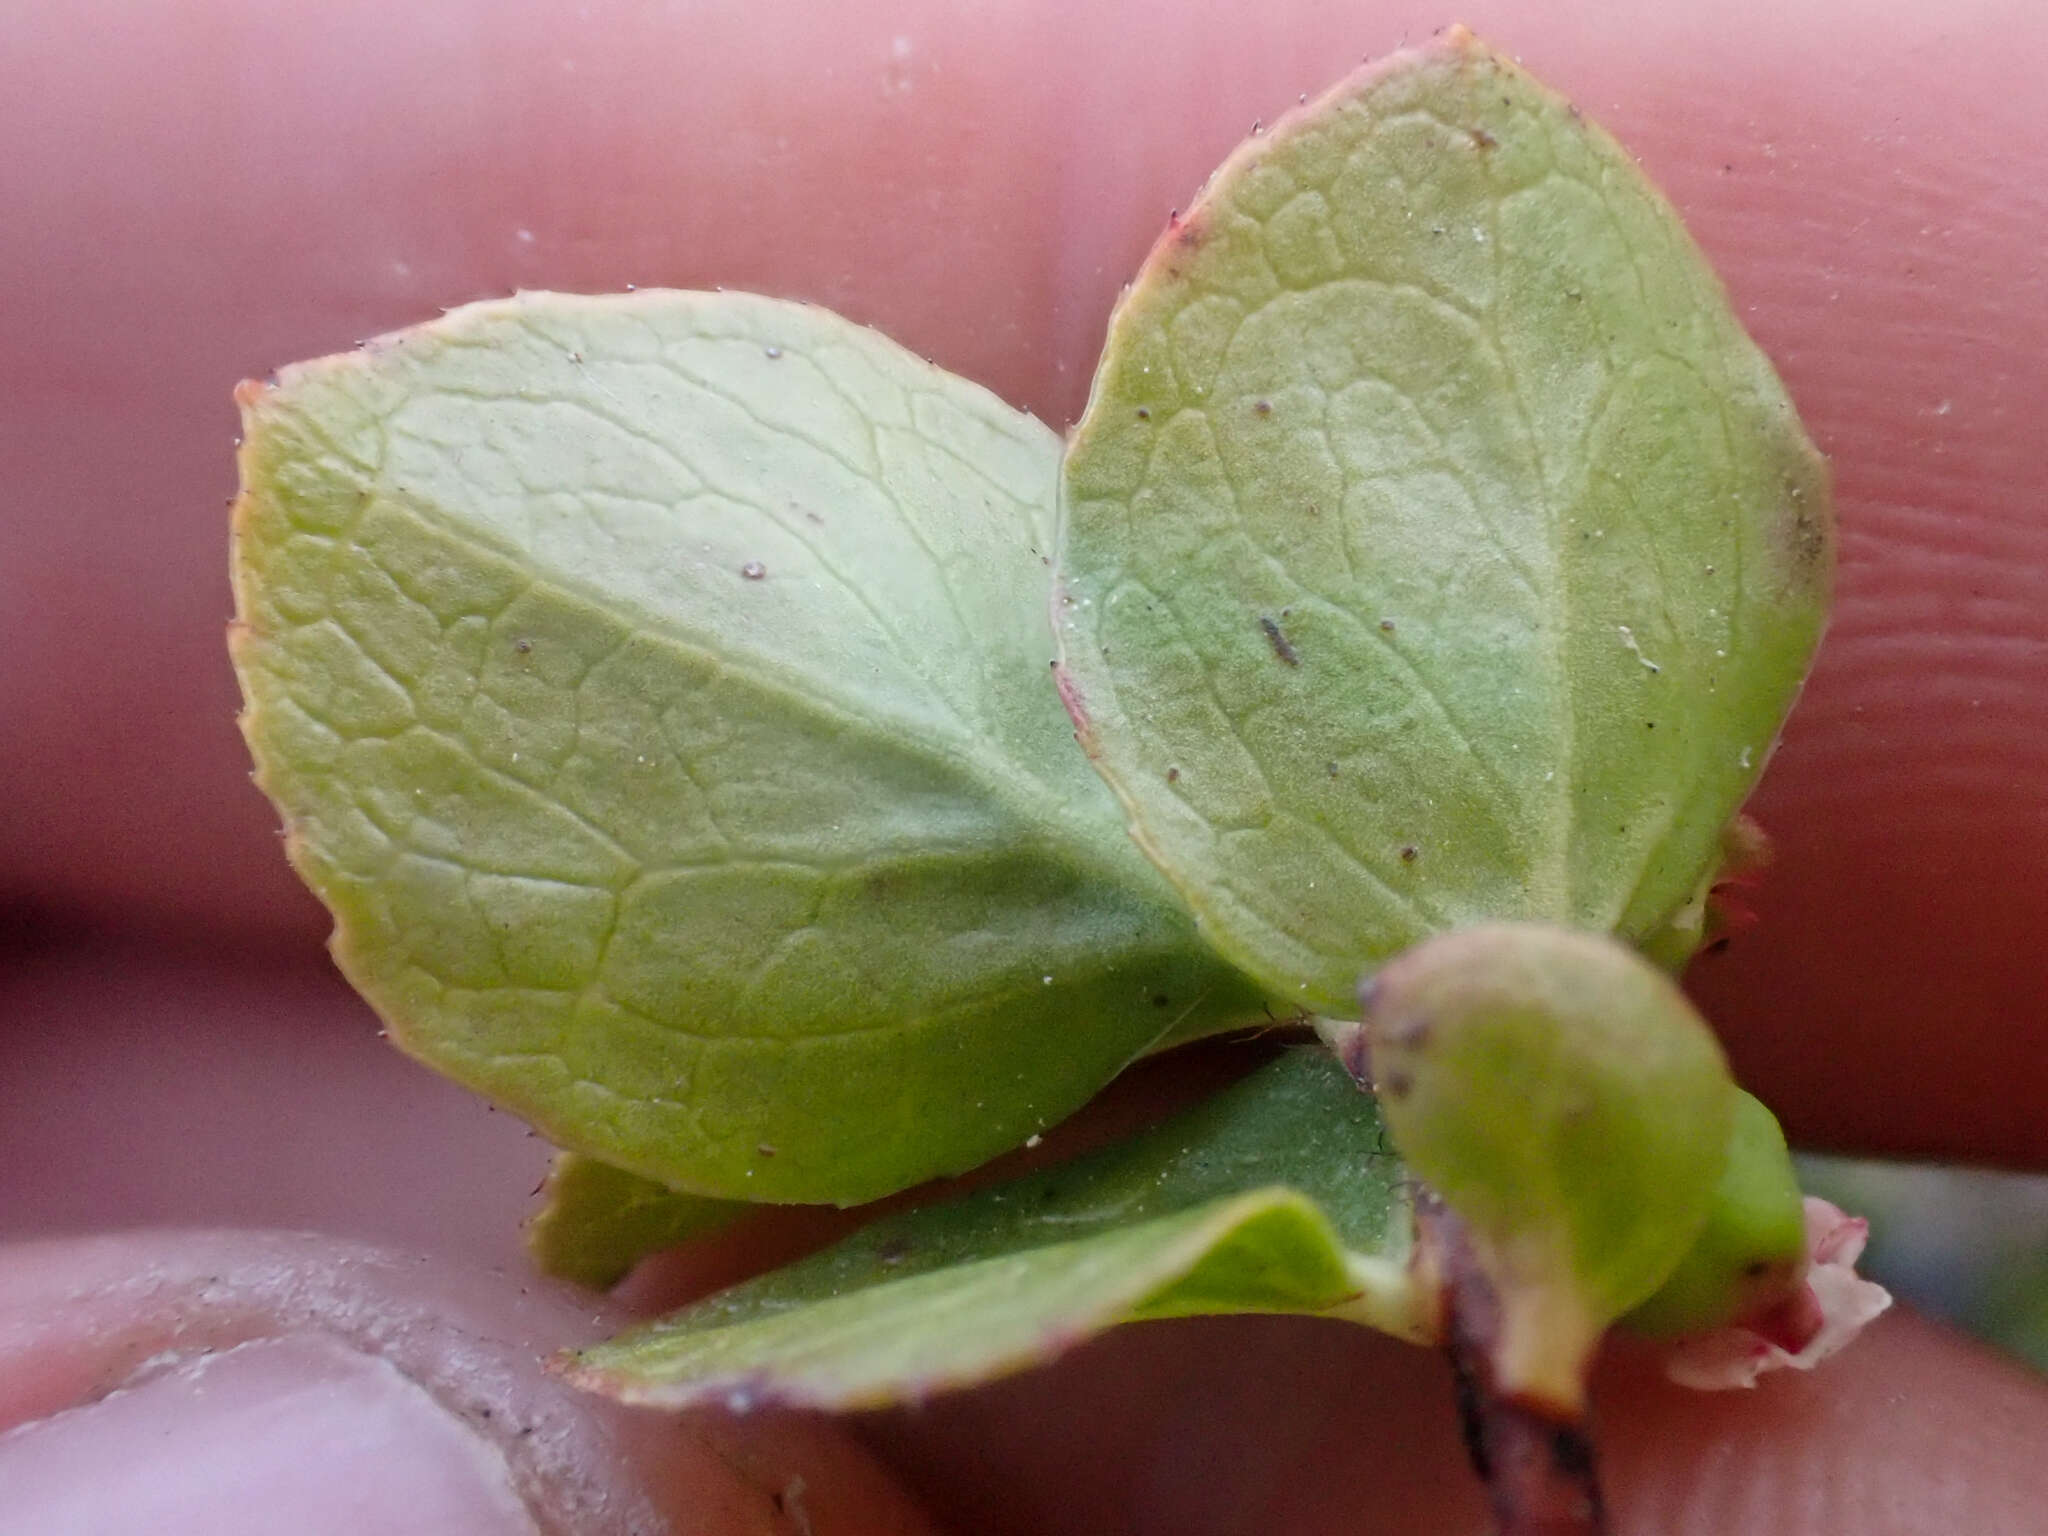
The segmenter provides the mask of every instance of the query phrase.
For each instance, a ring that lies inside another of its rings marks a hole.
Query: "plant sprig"
[[[1169,1126],[1072,1166],[877,1221],[843,1245],[582,1355],[577,1379],[635,1401],[874,1405],[987,1379],[1126,1319],[1239,1310],[1310,1311],[1446,1344],[1477,1391],[1473,1431],[1505,1522],[1558,1490],[1498,1470],[1530,1424],[1577,1425],[1591,1349],[1617,1319],[1663,1334],[1723,1326],[1785,1303],[1803,1279],[1797,1196],[1774,1121],[1737,1089],[1709,1032],[1662,974],[1698,945],[1727,839],[1811,660],[1826,615],[1833,549],[1825,466],[1676,216],[1618,145],[1513,65],[1458,30],[1366,69],[1242,145],[1163,234],[1115,314],[1086,415],[1066,442],[984,392],[821,310],[742,294],[518,295],[245,386],[233,642],[259,780],[284,813],[290,857],[336,916],[335,957],[408,1051],[525,1114],[567,1150],[537,1250],[554,1270],[599,1280],[758,1201],[862,1202],[984,1161],[1061,1119],[1145,1051],[1254,1022],[1313,1022],[1333,1052],[1294,1052]]]

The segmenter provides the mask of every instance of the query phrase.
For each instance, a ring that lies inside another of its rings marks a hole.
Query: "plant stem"
[[[1446,1312],[1445,1347],[1453,1371],[1464,1439],[1473,1466],[1485,1485],[1501,1536],[1604,1536],[1608,1529],[1589,1426],[1584,1419],[1562,1419],[1555,1410],[1505,1396],[1496,1387],[1493,1361],[1499,1321],[1499,1296],[1476,1259],[1464,1222],[1427,1191],[1416,1205],[1422,1240],[1442,1274]]]

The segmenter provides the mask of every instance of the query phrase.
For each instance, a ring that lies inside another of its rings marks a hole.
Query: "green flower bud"
[[[1366,1039],[1383,1114],[1404,1159],[1467,1225],[1476,1257],[1501,1300],[1494,1372],[1501,1391],[1569,1415],[1580,1411],[1586,1363],[1608,1325],[1658,1291],[1700,1235],[1721,1179],[1739,1096],[1715,1038],[1668,977],[1636,952],[1608,938],[1536,924],[1501,924],[1454,932],[1407,950],[1361,987]]]
[[[1760,1313],[1792,1294],[1802,1278],[1805,1252],[1805,1228],[1802,1199],[1781,1128],[1772,1113],[1752,1095],[1740,1092],[1725,1167],[1705,1224],[1697,1239],[1659,1290],[1623,1320],[1632,1331],[1655,1337],[1703,1333]]]

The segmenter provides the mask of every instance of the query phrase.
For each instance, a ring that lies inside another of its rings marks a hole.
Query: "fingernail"
[[[84,1536],[88,1533],[149,1532],[153,1536],[239,1536],[288,1531],[298,1536],[361,1536],[367,1532],[430,1531],[440,1536],[538,1536],[538,1526],[515,1490],[507,1462],[497,1447],[389,1363],[315,1334],[257,1341],[176,1364],[132,1387],[0,1434],[0,1536]]]

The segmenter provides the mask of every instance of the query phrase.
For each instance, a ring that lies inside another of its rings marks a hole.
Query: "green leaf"
[[[1653,1337],[1701,1334],[1762,1312],[1791,1295],[1804,1278],[1806,1239],[1803,1199],[1781,1127],[1770,1110],[1750,1094],[1738,1091],[1733,1126],[1721,1179],[1699,1236],[1658,1290],[1622,1320],[1631,1331]]]
[[[759,1208],[754,1205],[673,1191],[658,1183],[577,1153],[558,1153],[543,1189],[545,1204],[527,1227],[527,1251],[542,1272],[601,1290],[616,1284],[644,1257],[726,1227]]]
[[[1411,1220],[1400,1167],[1385,1150],[1374,1107],[1322,1051],[1293,1051],[1213,1099],[1120,1146],[962,1199],[882,1219],[834,1247],[570,1358],[572,1380],[627,1401],[675,1408],[714,1400],[847,1409],[914,1400],[1040,1363],[1099,1331],[1126,1321],[1216,1312],[1327,1312],[1421,1339],[1429,1327],[1406,1265]]]
[[[1462,1218],[1500,1301],[1496,1375],[1501,1390],[1576,1413],[1590,1355],[1607,1328],[1664,1284],[1699,1238],[1716,1202],[1741,1099],[1713,1034],[1661,969],[1611,938],[1535,924],[1498,924],[1438,937],[1399,956],[1360,988],[1370,1069],[1385,1121],[1406,1163]]]
[[[336,915],[336,960],[409,1052],[524,1114],[557,1143],[682,1190],[758,1200],[854,1202],[979,1163],[1069,1113],[1168,1028],[1256,1015],[1259,996],[1202,948],[1170,889],[1129,845],[1048,684],[1047,563],[1059,450],[1043,426],[876,335],[817,309],[748,296],[651,292],[603,299],[534,294],[469,309],[241,390],[245,436],[233,566],[245,731],[299,870]]]
[[[1057,614],[1064,689],[1081,738],[1122,800],[1141,844],[1176,884],[1216,946],[1273,990],[1317,1013],[1348,1013],[1358,972],[1430,934],[1493,918],[1541,918],[1632,937],[1655,934],[1680,913],[1712,865],[1722,830],[1761,770],[1820,635],[1833,557],[1827,476],[1781,387],[1675,215],[1621,148],[1514,66],[1458,31],[1372,67],[1238,148],[1157,244],[1115,314],[1087,412],[1068,448]]]

